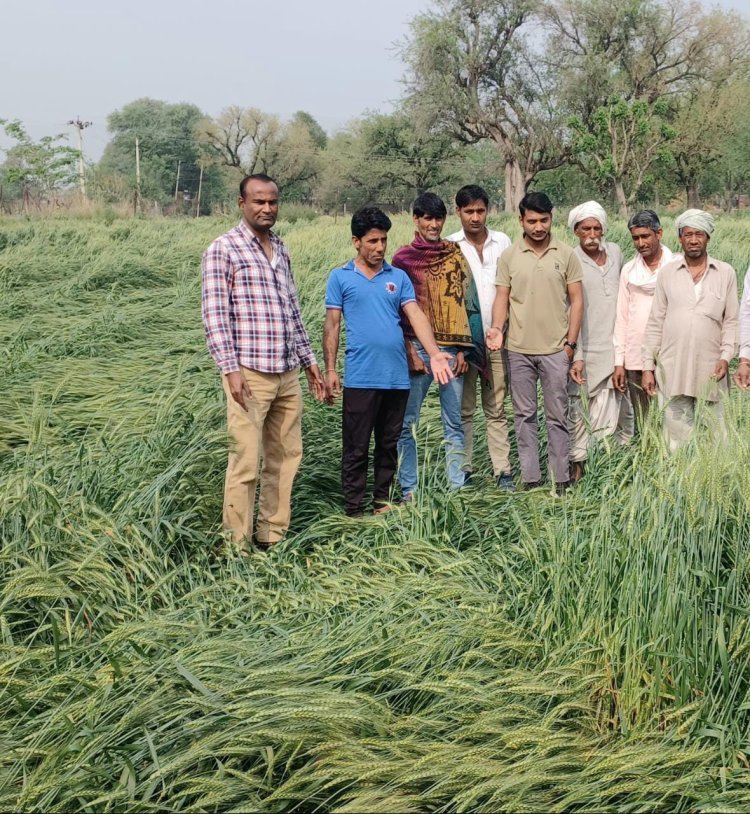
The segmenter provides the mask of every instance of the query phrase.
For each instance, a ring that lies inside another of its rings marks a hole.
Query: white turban
[[[711,235],[715,229],[715,221],[713,216],[708,212],[698,209],[689,209],[676,218],[675,225],[679,235],[681,229],[687,227],[702,231],[708,235]]]
[[[594,218],[601,224],[602,230],[602,234],[606,234],[608,227],[608,221],[606,212],[598,202],[592,200],[584,203],[572,209],[569,214],[568,221],[568,225],[571,230],[574,230],[576,225],[587,218]]]

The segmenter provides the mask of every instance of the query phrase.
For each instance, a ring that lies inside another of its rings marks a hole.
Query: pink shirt
[[[629,370],[643,370],[643,338],[653,300],[657,275],[663,267],[678,256],[662,244],[662,252],[659,265],[652,273],[639,254],[623,266],[620,278],[614,334],[615,357],[614,362],[615,366],[623,366]],[[645,280],[649,281],[644,285],[635,284]]]

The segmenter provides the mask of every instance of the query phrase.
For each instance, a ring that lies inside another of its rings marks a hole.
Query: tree
[[[373,113],[354,123],[349,130],[338,134],[330,141],[324,157],[324,167],[319,195],[324,206],[335,208],[344,203],[355,208],[369,201],[405,209],[417,194],[427,190],[439,190],[456,180],[461,162],[455,142],[444,133],[426,133],[418,129],[405,113],[387,114]]]
[[[200,127],[201,139],[209,156],[217,163],[236,170],[237,176],[261,172],[276,178],[286,200],[310,200],[312,183],[319,172],[320,153],[327,140],[325,132],[309,113],[300,110],[288,123],[282,124],[276,116],[267,114],[257,109],[232,106],[224,109],[215,119],[205,119]]]
[[[750,154],[750,80],[732,85],[732,106],[725,124],[725,131],[721,141],[721,155],[708,167],[708,171],[704,173],[701,180],[707,191],[717,193],[725,210],[729,211],[737,205],[739,195],[750,190],[750,163],[747,158]]]
[[[297,111],[292,118],[292,123],[301,125],[307,128],[311,138],[316,147],[321,150],[325,148],[328,140],[328,137],[325,131],[310,113],[303,111]]]
[[[443,130],[468,145],[487,139],[495,144],[503,157],[505,172],[505,209],[513,211],[535,177],[542,170],[558,167],[567,160],[568,154],[562,138],[564,121],[558,113],[554,90],[555,85],[543,58],[533,50],[523,34],[542,5],[540,0],[439,0],[439,14],[420,15],[412,23],[412,37],[402,50],[409,69],[406,82],[410,92],[408,103],[422,120]]]
[[[38,203],[43,200],[48,200],[54,192],[72,183],[76,177],[76,165],[80,155],[79,151],[61,143],[67,140],[67,136],[63,134],[42,137],[39,141],[34,141],[18,119],[9,121],[0,119],[5,135],[17,142],[6,151],[6,159],[1,169],[2,177],[11,187],[15,187],[27,212],[31,202]]]
[[[738,100],[743,96],[742,89],[735,82],[720,89],[704,88],[681,99],[675,117],[676,137],[670,148],[674,158],[674,170],[676,178],[684,190],[688,208],[701,208],[700,184],[703,178],[711,173],[713,167],[725,154],[736,126],[740,124],[734,113]]]
[[[108,126],[113,136],[105,149],[99,165],[100,173],[119,175],[128,179],[129,189],[133,192],[136,184],[135,146],[136,136],[139,143],[141,174],[141,191],[144,196],[165,204],[173,201],[179,165],[180,190],[195,198],[197,192],[201,171],[200,166],[202,155],[196,127],[206,117],[195,105],[184,103],[176,104],[145,98],[130,103],[108,117]],[[223,178],[217,168],[205,165],[201,186],[202,208],[206,209],[212,201],[225,198],[227,193]]]
[[[236,168],[244,174],[250,174],[264,170],[269,147],[278,137],[280,125],[277,117],[268,115],[255,108],[242,108],[238,106],[226,107],[215,119],[206,118],[201,122],[200,131],[201,140],[208,148],[209,153],[228,167]]]
[[[584,169],[592,166],[600,183],[609,180],[623,215],[656,171],[672,166],[695,201],[698,165],[711,154],[714,135],[710,127],[701,133],[697,116],[706,89],[715,90],[739,71],[747,70],[750,47],[746,23],[736,14],[711,10],[708,14],[693,0],[629,0],[623,4],[607,0],[549,0],[542,15],[549,36],[547,51],[559,81],[560,102],[568,112],[577,160]]]
[[[661,98],[652,103],[642,99],[631,101],[613,96],[607,104],[595,109],[587,124],[577,116],[570,119],[573,149],[582,167],[604,186],[614,189],[620,216],[626,218],[630,208],[637,199],[642,187],[650,180],[650,173],[658,161],[668,162],[671,156],[665,144],[676,134],[667,120],[668,104]]]

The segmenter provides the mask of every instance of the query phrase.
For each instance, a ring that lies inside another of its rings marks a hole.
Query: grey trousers
[[[514,421],[522,480],[526,483],[541,481],[537,413],[537,380],[541,381],[548,438],[548,460],[556,483],[569,481],[568,383],[568,375],[570,364],[567,353],[563,350],[554,354],[534,356],[508,351],[511,394],[514,413]]]

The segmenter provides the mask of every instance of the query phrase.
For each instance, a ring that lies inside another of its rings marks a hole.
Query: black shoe
[[[523,482],[522,487],[523,491],[527,491],[543,487],[543,482],[539,481],[533,482]]]
[[[510,493],[516,493],[516,487],[512,475],[509,473],[502,473],[497,479],[497,487],[501,490]]]
[[[464,486],[468,486],[472,484],[472,474],[474,474],[470,471],[465,471],[464,474],[464,479],[463,484]]]

